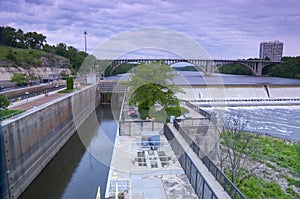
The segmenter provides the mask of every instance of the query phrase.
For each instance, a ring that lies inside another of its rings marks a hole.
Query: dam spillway
[[[185,93],[178,93],[176,94],[179,99],[186,101],[188,101],[200,106],[255,106],[264,105],[262,106],[271,105],[300,105],[300,85],[288,85],[290,84],[282,85],[235,85],[179,85]]]

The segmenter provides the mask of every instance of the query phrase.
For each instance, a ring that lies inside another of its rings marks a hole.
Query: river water
[[[104,197],[109,168],[107,163],[103,163],[93,156],[87,149],[92,147],[88,146],[84,146],[79,136],[76,132],[71,138],[52,160],[50,162],[41,173],[25,191],[20,197],[20,199],[33,199],[37,198],[48,199],[92,199],[96,198],[97,187],[101,186],[101,198],[105,198]],[[111,111],[110,103],[106,105],[101,105],[97,108],[96,113],[99,124],[98,128],[92,130],[91,128],[89,145],[94,145],[93,148],[98,148],[104,156],[103,159],[110,161],[112,155],[113,145],[117,129],[117,124],[114,120]],[[90,125],[86,121],[84,125]]]
[[[300,144],[300,106],[280,106],[276,107],[274,106],[264,107],[258,106],[260,107],[229,107],[224,110],[208,108],[201,108],[209,112],[214,112],[218,115],[226,115],[226,118],[235,117],[239,117],[241,121],[245,123],[244,131],[256,132],[262,134],[266,134],[281,138],[284,138],[296,141]],[[221,118],[221,116],[218,117]]]

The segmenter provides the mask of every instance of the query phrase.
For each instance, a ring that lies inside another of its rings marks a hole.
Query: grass
[[[288,182],[288,187],[285,191],[281,189],[280,185],[275,182],[265,182],[265,180],[256,176],[253,176],[245,180],[239,187],[240,191],[249,198],[281,198],[285,199],[294,198],[300,198],[299,194],[293,190],[292,186],[300,187],[300,180],[293,177],[300,177],[300,146],[295,142],[272,137],[268,136],[253,136],[251,146],[256,146],[258,150],[255,154],[251,154],[251,158],[255,161],[258,161],[265,164],[268,168],[272,170],[279,171],[278,169],[286,169],[290,175],[280,174],[276,177],[285,178]],[[239,145],[237,146],[241,147],[244,145]]]
[[[52,56],[48,53],[41,50],[27,49],[16,48],[4,46],[0,46],[0,61],[7,61],[13,63],[17,65],[22,65],[25,69],[27,65],[28,66],[40,66],[42,62],[41,62],[40,58],[43,57],[47,57]],[[65,59],[65,58],[55,55],[54,56],[57,59]]]
[[[73,90],[67,89],[63,89],[65,90],[58,91],[58,93],[72,93],[76,91],[78,89],[71,89]]]
[[[60,93],[72,93],[76,91],[80,90],[80,88],[76,88],[72,89],[65,89],[57,92]]]
[[[276,164],[281,167],[289,169],[292,173],[292,174],[296,176],[300,176],[300,147],[297,143],[285,141],[285,140],[270,137],[266,136],[257,136],[254,141],[260,143],[261,149],[260,153],[259,154],[255,154],[253,158],[257,159],[262,162],[267,161],[272,162]],[[271,165],[266,165],[269,166]]]
[[[21,113],[25,111],[23,110],[11,110],[5,109],[0,111],[0,116],[2,119],[6,119],[13,116]]]
[[[258,198],[271,199],[275,198],[286,199],[295,199],[295,197],[290,195],[286,194],[277,183],[273,182],[266,182],[263,180],[255,176],[252,176],[244,181],[240,186],[239,188],[242,193],[249,199],[254,199]]]

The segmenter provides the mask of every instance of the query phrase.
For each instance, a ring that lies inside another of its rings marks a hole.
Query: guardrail
[[[228,178],[215,164],[200,148],[188,134],[180,125],[177,121],[174,121],[174,126],[181,135],[190,146],[199,158],[208,169],[215,178],[221,185],[224,189],[232,198],[237,199],[246,199],[246,198],[240,191]]]
[[[186,150],[179,144],[179,143],[177,139],[172,132],[169,127],[165,124],[164,127],[164,134],[168,141],[170,141],[170,144],[175,154],[180,154],[179,161],[179,162],[184,170],[186,175],[190,182],[195,192],[200,199],[208,198],[212,199],[216,199],[218,198],[215,192],[214,191],[207,182],[206,180],[201,173],[197,168],[197,166],[186,152],[182,152]]]
[[[130,136],[135,135],[140,135],[142,131],[155,131],[160,132],[163,130],[163,126],[165,122],[161,121],[149,120],[135,120],[131,121],[119,121],[119,131],[120,135],[126,135]]]
[[[209,119],[211,118],[211,114],[203,110],[197,106],[193,104],[188,101],[182,101],[185,105],[193,109],[206,118],[210,118]]]

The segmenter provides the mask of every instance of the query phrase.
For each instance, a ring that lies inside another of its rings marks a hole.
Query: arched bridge
[[[175,58],[161,59],[147,58],[149,59],[121,59],[111,60],[110,67],[113,69],[110,71],[114,71],[117,68],[122,64],[129,63],[141,63],[160,62],[164,63],[168,65],[171,65],[176,63],[185,62],[195,65],[195,67],[199,70],[203,71],[206,75],[210,75],[223,65],[234,63],[235,64],[239,64],[248,68],[249,68],[254,76],[261,76],[262,74],[262,69],[266,66],[270,64],[278,63],[282,63],[280,61],[258,60],[243,60],[245,59],[239,60],[228,60],[218,59],[214,60],[194,59],[179,59]],[[100,61],[101,63],[101,60],[97,60]]]

